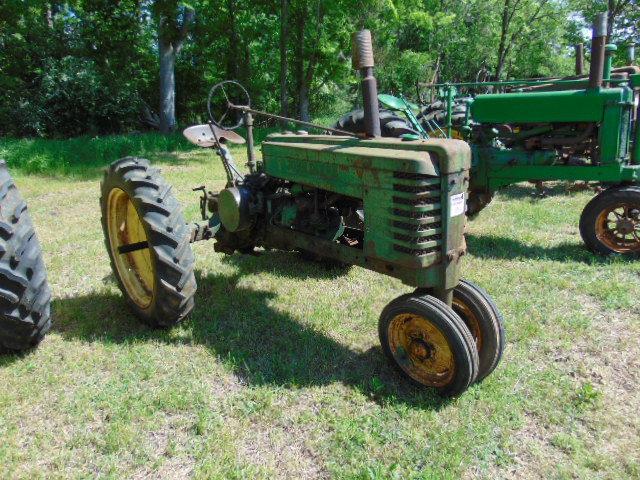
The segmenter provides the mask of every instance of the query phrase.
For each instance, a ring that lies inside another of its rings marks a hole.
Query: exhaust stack
[[[371,36],[371,32],[367,29],[354,33],[352,38],[353,62],[354,68],[360,71],[363,100],[364,118],[365,134],[369,137],[381,137],[377,91],[377,82],[373,72],[374,62]]]
[[[635,61],[635,44],[632,43],[627,46],[627,59],[629,63],[629,65],[633,65]]]
[[[591,48],[591,57],[589,79],[588,88],[593,89],[601,87],[603,83],[605,56],[605,48],[607,32],[607,11],[597,15],[593,25]]]

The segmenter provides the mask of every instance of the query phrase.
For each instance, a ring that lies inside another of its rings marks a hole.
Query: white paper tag
[[[465,196],[464,192],[459,194],[453,195],[450,198],[450,217],[458,216],[464,213],[465,209]]]

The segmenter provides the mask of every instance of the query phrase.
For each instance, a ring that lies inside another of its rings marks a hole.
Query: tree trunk
[[[317,67],[319,53],[320,31],[324,12],[322,8],[322,1],[317,1],[316,6],[315,19],[314,19],[317,30],[317,38],[312,39],[308,42],[312,47],[311,54],[305,52],[306,21],[308,16],[307,6],[306,2],[304,8],[297,16],[296,25],[297,44],[295,73],[298,87],[298,106],[299,118],[304,121],[310,121],[310,89],[313,81],[316,65]],[[305,56],[309,58],[305,70]]]
[[[229,46],[227,58],[227,75],[229,79],[235,80],[239,80],[239,47],[240,39],[237,30],[235,10],[236,12],[236,0],[227,0],[227,7],[229,15],[228,22],[228,34],[229,32],[228,40]]]
[[[53,29],[54,25],[53,20],[53,8],[50,2],[49,1],[46,5],[45,18],[47,25],[49,29]]]
[[[177,18],[168,16],[164,11],[158,11],[158,41],[160,72],[160,130],[164,133],[168,133],[176,129],[175,101],[175,65],[176,55],[180,52],[189,30],[191,24],[195,16],[195,11],[188,6],[184,11],[182,24],[178,25]]]
[[[608,3],[607,43],[611,42],[617,20],[620,15],[624,17],[625,9],[631,4],[632,4],[631,0],[608,0],[607,5]],[[636,6],[632,6],[632,8],[637,8]]]
[[[498,50],[498,61],[495,72],[495,79],[499,81],[503,70],[506,56],[507,40],[511,17],[509,10],[510,4],[510,0],[505,0],[502,14],[500,38]]]
[[[172,43],[160,38],[159,43],[160,65],[160,130],[164,133],[168,133],[174,130],[176,126],[175,111],[175,52]]]
[[[615,19],[616,14],[616,10],[617,4],[616,0],[608,0],[608,7],[607,30],[607,43],[609,42],[612,36],[613,31],[616,18]]]
[[[306,23],[306,18],[307,12],[305,3],[304,10],[297,12],[295,26],[296,30],[295,53],[295,65],[294,67],[295,83],[298,93],[298,103],[297,107],[299,119],[304,120],[302,117],[304,108],[306,108],[306,113],[308,117],[309,102],[308,97],[308,89],[304,92],[304,56],[305,31]],[[302,106],[305,101],[306,96],[306,107]]]
[[[309,86],[304,81],[300,88],[299,95],[299,116],[300,120],[308,122],[310,121],[310,109],[309,90]]]
[[[288,20],[289,4],[288,0],[281,0],[281,18],[279,43],[280,59],[280,115],[287,117],[289,114],[288,90],[287,86],[288,62],[287,48],[288,44],[289,29]]]

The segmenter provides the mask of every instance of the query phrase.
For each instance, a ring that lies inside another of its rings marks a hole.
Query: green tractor
[[[638,127],[638,93],[640,86],[640,69],[634,66],[612,69],[612,55],[616,47],[606,44],[606,13],[598,16],[593,29],[590,75],[559,79],[520,80],[497,82],[478,82],[429,85],[442,91],[443,100],[420,109],[403,98],[381,95],[380,99],[396,116],[395,131],[414,129],[402,132],[400,136],[429,138],[434,137],[462,138],[471,145],[472,161],[467,214],[472,217],[485,207],[499,188],[520,182],[567,181],[597,182],[602,190],[585,206],[580,219],[580,233],[587,247],[595,253],[604,255],[613,254],[636,255],[640,253],[640,131]],[[487,93],[460,99],[455,96],[464,89],[498,89],[501,93]],[[362,125],[348,128],[353,132],[362,131]],[[404,119],[398,116],[401,111],[406,115]],[[401,126],[398,120],[405,120],[405,125]],[[346,126],[343,118],[338,124]]]
[[[416,290],[392,301],[383,311],[378,324],[383,352],[399,370],[418,384],[435,388],[444,396],[457,395],[492,372],[500,360],[505,343],[502,316],[487,292],[460,277],[464,253],[465,202],[471,153],[466,143],[456,140],[409,140],[381,138],[370,34],[367,30],[356,33],[354,63],[361,71],[365,110],[366,138],[357,138],[343,131],[287,119],[334,134],[311,135],[304,132],[270,135],[262,145],[262,159],[257,159],[253,144],[253,114],[282,118],[252,109],[247,91],[237,82],[225,81],[211,88],[208,101],[210,123],[187,128],[183,134],[194,144],[214,151],[221,158],[227,177],[226,187],[215,194],[201,187],[201,221],[187,223],[169,185],[145,159],[127,158],[114,162],[106,172],[101,187],[102,224],[114,274],[122,291],[137,315],[151,327],[169,327],[184,318],[193,307],[196,288],[191,242],[214,239],[214,250],[228,254],[253,252],[257,248],[303,252],[396,277]],[[229,144],[247,144],[248,172],[243,173],[231,156]],[[243,124],[247,129],[246,140],[233,130]]]

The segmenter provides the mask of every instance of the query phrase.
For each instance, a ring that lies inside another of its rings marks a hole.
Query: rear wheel
[[[171,193],[171,188],[162,178],[158,170],[150,166],[147,160],[128,157],[113,163],[105,173],[101,188],[102,225],[113,272],[121,290],[138,316],[146,323],[154,327],[169,327],[184,318],[193,308],[196,285],[194,273],[194,260],[190,244],[190,229],[184,219],[179,204]]]
[[[478,356],[473,338],[461,318],[443,302],[433,297],[425,295],[408,294],[393,300],[382,312],[379,323],[379,335],[383,351],[391,363],[413,381],[423,386],[435,387],[441,396],[454,396],[463,392],[475,381],[478,370]]]
[[[580,223],[580,233],[586,245],[592,252],[602,255],[620,254],[627,255],[640,255],[640,186],[626,186],[612,187],[600,193],[588,203],[581,214]]]
[[[50,306],[51,293],[48,285],[46,272],[40,248],[27,207],[11,177],[4,161],[0,161],[0,351],[17,351],[27,349],[38,344],[51,327]]]
[[[439,100],[425,106],[417,117],[425,130],[430,131],[430,125],[436,124],[441,130],[446,131],[447,117],[447,111],[446,102]],[[457,139],[465,139],[461,129],[465,125],[466,118],[467,104],[463,98],[456,98],[452,107],[452,138]],[[438,130],[433,134],[436,136],[442,135]]]
[[[409,134],[418,135],[418,132],[413,129],[406,119],[389,110],[382,109],[380,112],[380,119],[381,135],[384,137],[399,137],[405,134]],[[364,112],[360,109],[351,112],[343,116],[334,126],[334,128],[343,130],[354,133],[365,133],[364,118]]]
[[[496,368],[500,361],[503,353],[505,342],[505,335],[503,318],[497,307],[488,293],[478,286],[469,281],[461,280],[453,293],[452,308],[462,319],[474,338],[479,358],[479,367],[477,381],[483,380]]]

